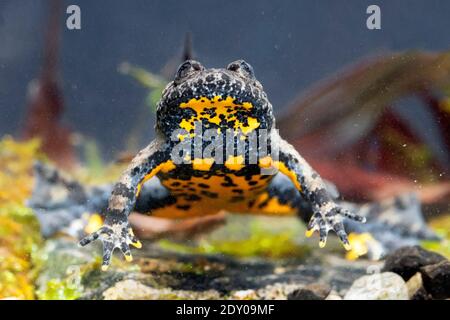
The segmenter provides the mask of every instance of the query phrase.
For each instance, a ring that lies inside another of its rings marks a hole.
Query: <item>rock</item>
[[[100,270],[101,252],[101,244],[80,248],[74,240],[65,238],[55,238],[47,241],[42,251],[42,259],[40,271],[35,283],[41,299],[182,299],[285,299],[296,289],[308,287],[310,283],[326,283],[339,293],[349,288],[356,279],[367,273],[367,269],[375,263],[367,260],[348,261],[342,257],[342,253],[330,253],[325,256],[321,253],[304,259],[300,258],[279,260],[255,257],[244,259],[222,255],[180,253],[176,251],[161,248],[158,243],[149,243],[140,251],[135,251],[134,263],[127,263],[118,255],[114,255],[111,266],[106,273]],[[330,295],[328,287],[325,292],[316,295],[323,299]]]
[[[288,297],[287,295],[288,300],[324,300],[329,294],[331,290],[331,289],[328,285],[317,283],[313,283],[315,284],[311,284],[299,289],[297,289],[288,294]]]
[[[326,298],[325,300],[342,300],[342,298],[336,291],[332,290]]]
[[[427,292],[431,294],[434,299],[446,299],[450,298],[450,261],[446,260],[440,262],[436,264],[426,266],[421,268],[422,277],[424,286]]]
[[[222,296],[217,291],[213,290],[207,290],[200,292],[185,290],[173,290],[169,288],[163,288],[159,289],[147,286],[136,280],[129,279],[127,280],[119,281],[114,286],[109,288],[102,293],[105,300],[162,300],[170,299],[174,300],[181,299],[193,299],[197,300],[214,299],[218,299]]]
[[[406,284],[408,291],[408,295],[410,299],[422,288],[423,284],[422,277],[420,273],[421,272],[418,272],[406,282]]]
[[[345,295],[343,300],[408,300],[408,290],[404,281],[399,275],[391,272],[382,273],[364,276],[356,280]]]
[[[115,267],[119,261],[116,260],[112,267],[106,272],[91,273],[92,277],[82,277],[82,284],[92,284],[84,289],[80,299],[103,299],[105,291],[111,288],[116,289],[107,292],[107,298],[127,296],[128,292],[119,284],[116,288],[117,283],[126,280],[134,280],[154,290],[146,290],[146,296],[161,299],[240,299],[285,300],[294,290],[307,287],[309,283],[327,283],[339,292],[350,287],[354,280],[365,274],[368,267],[372,266],[374,262],[364,261],[348,261],[338,256],[332,259],[328,255],[324,261],[315,259],[307,260],[293,260],[273,261],[265,259],[237,259],[225,256],[211,255],[181,255],[160,250],[153,245],[151,256],[147,255],[145,259],[136,255],[135,262],[140,267],[135,273],[123,272]],[[321,294],[321,299],[327,298],[330,289]],[[275,268],[283,272],[274,272]],[[129,297],[144,299],[145,297]]]
[[[286,300],[289,293],[293,291],[299,287],[299,285],[297,284],[292,284],[280,282],[278,283],[271,284],[257,290],[257,295],[259,299],[264,300]]]
[[[240,291],[233,292],[231,295],[230,299],[235,300],[252,300],[257,299],[257,294],[255,290],[238,290]]]
[[[408,280],[419,271],[422,267],[438,263],[446,259],[441,255],[424,249],[418,246],[414,246],[410,247],[404,247],[397,250],[393,252],[386,257],[385,264],[383,271],[393,272],[398,274],[406,281]]]
[[[431,295],[428,293],[424,287],[421,287],[411,298],[411,300],[431,300],[433,299]]]
[[[113,287],[109,288],[103,292],[103,296],[105,300],[137,300],[156,299],[160,296],[158,290],[152,288],[142,284],[140,282],[133,280],[125,280],[116,283]]]
[[[408,295],[411,301],[412,300],[429,300],[432,298],[431,297],[427,292],[423,286],[423,282],[421,273],[419,272],[412,277],[407,281],[406,285],[408,289]]]

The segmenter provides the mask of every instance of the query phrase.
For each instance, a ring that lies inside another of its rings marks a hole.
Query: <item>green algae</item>
[[[163,249],[182,253],[197,254],[223,254],[242,258],[249,257],[259,257],[271,259],[296,258],[304,258],[310,251],[309,247],[298,243],[299,234],[303,234],[299,223],[291,218],[284,218],[246,217],[232,217],[227,225],[219,231],[201,239],[197,242],[189,245],[168,240],[161,240],[158,244]],[[278,219],[276,229],[273,225],[273,219]]]
[[[58,238],[49,240],[46,243],[40,250],[37,259],[36,264],[39,270],[39,275],[36,280],[37,296],[39,299],[50,300],[71,300],[80,298],[92,289],[111,284],[122,279],[124,274],[131,274],[140,270],[137,265],[131,264],[114,257],[110,268],[107,273],[100,270],[101,260],[101,256],[96,253],[98,248],[79,248],[77,244],[71,239]]]
[[[446,214],[436,218],[430,221],[430,227],[434,229],[438,235],[442,237],[442,241],[422,241],[421,244],[424,248],[441,254],[449,259],[450,259],[450,214]]]
[[[31,299],[35,298],[34,289],[34,281],[36,274],[33,258],[41,245],[43,241],[41,237],[39,224],[31,209],[27,208],[25,202],[31,193],[33,180],[31,170],[34,159],[43,158],[39,151],[39,140],[33,140],[20,143],[7,136],[0,141],[0,272],[0,298]]]
[[[71,283],[65,280],[52,279],[47,282],[46,286],[46,290],[42,292],[38,292],[39,299],[44,300],[73,300],[78,298],[81,296],[82,292],[78,287],[71,285]]]

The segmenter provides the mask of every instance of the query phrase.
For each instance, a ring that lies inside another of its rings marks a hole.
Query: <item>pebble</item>
[[[443,256],[439,254],[434,252],[428,251],[418,246],[410,246],[401,248],[393,252],[386,257],[385,264],[383,271],[393,272],[398,274],[406,281],[408,280],[418,272],[419,272],[422,267],[435,264],[440,262],[446,260]]]
[[[142,284],[140,282],[133,280],[125,280],[116,283],[113,287],[109,288],[103,292],[103,296],[105,300],[144,300],[151,299],[149,300],[157,299],[159,295],[158,290]]]
[[[249,289],[250,290],[245,290],[235,291],[235,292],[231,294],[231,299],[234,300],[254,300],[258,298],[255,290]]]
[[[302,288],[297,289],[289,293],[287,297],[288,300],[325,300],[330,293],[331,289],[328,285],[317,283],[313,283],[315,284],[310,284]]]
[[[429,265],[420,269],[421,272],[424,286],[427,292],[431,294],[434,299],[450,299],[450,261],[446,260],[433,265]]]
[[[363,276],[355,281],[344,297],[344,300],[409,300],[408,290],[404,281],[399,275],[391,272],[384,272],[381,273]]]
[[[423,282],[421,273],[419,272],[412,277],[408,280],[406,284],[408,291],[408,295],[410,300],[427,300],[431,299],[430,295],[428,294],[423,286]]]
[[[342,300],[342,298],[336,291],[332,290],[326,298],[325,300]]]
[[[289,293],[297,289],[298,289],[299,285],[294,283],[275,283],[266,286],[257,290],[257,295],[259,299],[268,300],[286,300]]]
[[[132,279],[128,279],[117,282],[114,286],[109,288],[102,293],[105,300],[149,300],[168,299],[173,300],[180,299],[201,300],[218,299],[221,297],[220,293],[215,290],[206,290],[201,292],[185,290],[175,290],[168,288],[157,289],[143,284],[138,281]]]

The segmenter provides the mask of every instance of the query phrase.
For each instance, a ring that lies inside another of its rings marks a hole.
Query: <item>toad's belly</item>
[[[246,212],[256,201],[258,197],[265,191],[273,176],[260,174],[260,168],[256,166],[250,166],[236,170],[231,170],[222,167],[208,168],[211,170],[194,170],[188,166],[180,166],[168,173],[158,174],[158,177],[162,185],[168,189],[173,198],[173,202],[168,206],[153,211],[151,215],[160,217],[173,218],[182,218],[205,215],[214,214],[222,210],[233,212]]]

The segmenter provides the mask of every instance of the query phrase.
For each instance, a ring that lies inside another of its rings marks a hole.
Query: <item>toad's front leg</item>
[[[84,238],[80,241],[80,245],[84,246],[97,239],[101,240],[103,244],[103,255],[102,270],[106,270],[110,263],[112,254],[115,248],[119,248],[125,256],[128,262],[132,260],[129,243],[140,249],[141,245],[134,235],[128,221],[128,216],[134,208],[140,190],[143,183],[154,176],[160,171],[167,172],[171,170],[175,167],[170,158],[169,148],[161,138],[157,138],[144,149],[139,152],[122,175],[118,183],[116,183],[111,194],[105,214],[105,218],[104,225],[98,230]]]
[[[366,219],[343,208],[336,203],[326,189],[326,185],[319,175],[311,167],[299,154],[294,147],[281,138],[276,131],[271,134],[271,145],[277,147],[272,149],[278,151],[278,159],[272,156],[261,159],[259,164],[261,168],[274,168],[289,177],[292,182],[304,198],[312,204],[313,214],[307,226],[307,230],[306,234],[309,238],[317,229],[320,237],[319,247],[324,247],[326,243],[327,235],[330,230],[334,230],[347,250],[349,250],[350,246],[347,234],[344,228],[343,217],[364,223]]]

